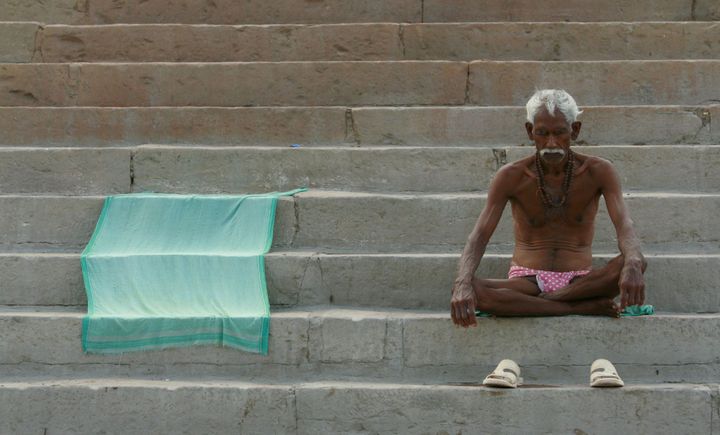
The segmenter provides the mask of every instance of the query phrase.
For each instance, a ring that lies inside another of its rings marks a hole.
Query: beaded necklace
[[[546,190],[544,174],[540,160],[540,153],[537,151],[535,162],[538,176],[537,180],[538,184],[538,193],[540,194],[544,208],[548,211],[562,207],[566,204],[571,182],[572,182],[574,165],[574,154],[572,150],[568,150],[568,160],[564,168],[565,176],[562,188],[562,195],[559,200],[554,200],[550,194]]]

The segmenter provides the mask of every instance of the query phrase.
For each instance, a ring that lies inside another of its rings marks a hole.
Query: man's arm
[[[640,246],[640,242],[633,228],[633,224],[623,198],[618,173],[611,163],[601,160],[599,173],[604,197],[609,215],[616,230],[619,248],[624,258],[624,266],[619,278],[619,286],[621,293],[621,308],[631,305],[639,305],[645,302],[645,288],[643,274],[646,264]]]
[[[453,321],[456,325],[466,327],[477,324],[474,312],[477,305],[476,297],[472,283],[474,275],[484,254],[487,245],[501,217],[508,199],[508,166],[498,172],[491,183],[486,204],[473,229],[469,236],[459,262],[458,276],[453,284],[451,303],[451,314]]]

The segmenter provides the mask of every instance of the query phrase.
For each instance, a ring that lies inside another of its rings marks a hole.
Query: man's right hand
[[[476,301],[476,297],[475,292],[471,283],[461,282],[456,282],[452,290],[451,307],[451,316],[454,323],[459,326],[466,328],[470,326],[477,326],[477,323],[475,315]]]

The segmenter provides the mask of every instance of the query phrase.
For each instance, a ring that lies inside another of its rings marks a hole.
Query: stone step
[[[298,434],[339,433],[411,434],[430,433],[582,433],[605,434],[629,433],[704,434],[716,433],[718,385],[666,384],[629,385],[619,390],[595,390],[583,384],[563,386],[542,385],[512,390],[494,390],[478,386],[475,382],[464,384],[441,384],[431,379],[421,383],[375,382],[369,380],[339,381],[250,382],[235,380],[172,380],[97,378],[62,380],[13,380],[0,382],[0,400],[8,405],[0,410],[0,431],[10,433],[82,433],[90,430],[109,433],[121,426],[124,434],[169,433],[273,433]]]
[[[0,107],[0,144],[20,146],[123,146],[149,144],[259,145],[269,146],[312,145],[363,145],[502,146],[527,143],[524,107],[431,107],[400,107],[186,107],[118,108],[80,107]],[[710,129],[712,119],[720,119],[720,105],[692,106],[583,106],[581,144],[720,144],[720,129]]]
[[[319,189],[376,192],[449,192],[487,190],[490,180],[501,165],[532,154],[535,149],[528,147],[464,148],[450,147],[310,147],[297,149],[272,147],[187,147],[141,146],[132,148],[28,148],[0,147],[0,192],[7,195],[19,193],[85,195],[126,193],[133,191],[212,193],[280,191],[302,186]],[[720,174],[714,169],[720,165],[720,146],[576,146],[576,152],[603,157],[614,162],[626,190],[645,190],[715,192],[720,189]],[[678,177],[668,177],[669,172]]]
[[[436,381],[478,381],[503,358],[512,358],[525,368],[524,377],[530,382],[584,383],[591,362],[600,356],[612,360],[624,376],[636,382],[713,382],[720,372],[715,346],[720,336],[720,314],[656,314],[652,316],[617,319],[587,316],[536,318],[479,318],[479,327],[464,329],[453,326],[448,312],[434,312],[333,308],[321,307],[271,312],[269,355],[250,354],[227,348],[204,346],[109,355],[86,354],[82,352],[80,336],[84,307],[72,308],[0,307],[0,329],[4,337],[0,345],[0,372],[2,376],[130,376],[141,374],[156,376],[241,376],[246,379],[257,377],[293,377],[305,374],[381,378],[432,379]]]
[[[57,0],[49,4],[25,0],[4,1],[0,14],[0,21],[41,21],[50,24],[154,23],[260,24],[366,22],[446,22],[469,21],[605,21],[720,20],[720,8],[714,0],[654,0],[642,1],[628,0],[595,2],[591,5],[582,0],[555,0],[541,4],[525,0],[491,0],[479,4],[467,0],[455,1],[451,6],[441,0],[376,0],[361,2],[346,0],[327,0],[320,2],[300,2],[289,0],[266,2],[256,2],[249,0],[215,0],[211,3],[201,0],[129,0],[119,3],[115,0]]]
[[[720,99],[720,60],[666,60],[660,61],[532,62],[496,61],[454,62],[449,61],[309,62],[191,63],[142,63],[0,64],[0,106],[263,106],[406,105],[452,105],[475,104],[486,106],[524,105],[533,87],[564,87],[583,105],[642,105],[683,104],[698,105],[716,102]]]
[[[101,24],[124,23],[193,23],[216,24],[260,24],[370,22],[420,22],[422,18],[422,0],[372,0],[361,2],[346,0],[325,0],[321,2],[298,2],[294,0],[283,0],[268,2],[259,2],[251,0],[213,0],[212,4],[204,0],[125,0],[119,3],[115,0],[85,0],[79,3],[75,0],[57,0],[48,5],[28,0],[6,0],[0,10],[0,21],[40,21],[49,24]],[[667,11],[650,15],[654,17],[665,15],[672,19],[691,19],[689,8],[668,6]],[[699,12],[696,19],[704,19]]]
[[[314,190],[279,200],[273,247],[278,248],[304,249],[341,252],[460,252],[482,209],[486,196],[478,193],[446,194],[382,194],[338,192]],[[103,203],[103,197],[80,197],[0,195],[0,250],[41,249],[49,250],[80,249],[89,240]],[[698,243],[717,247],[717,235],[720,231],[720,221],[713,218],[720,213],[720,194],[634,192],[626,195],[626,201],[641,241],[646,244],[669,244]],[[616,244],[614,231],[601,201],[596,227],[595,246],[602,249]],[[491,242],[494,247],[509,246],[512,241],[512,225],[508,214],[501,222]]]
[[[437,60],[604,60],[715,59],[720,57],[720,24],[712,22],[624,22],[620,23],[485,23],[407,24],[251,25],[240,26],[206,25],[125,25],[75,26],[14,23],[0,23],[0,35],[7,35],[0,62],[225,62],[248,61]]]
[[[361,191],[449,192],[486,190],[497,169],[504,164],[534,154],[534,148],[527,147],[479,148],[280,148],[175,148],[148,146],[138,148],[133,155],[133,191],[184,192],[222,192],[287,190],[299,185],[322,189]],[[714,169],[720,166],[720,146],[642,146],[576,147],[577,152],[604,157],[615,163],[625,188],[632,190],[672,190],[717,192],[720,188],[720,173]],[[32,192],[33,186],[26,182],[13,190],[24,189]],[[15,181],[27,178],[13,174]],[[679,177],[668,177],[669,171]]]
[[[266,271],[269,297],[271,305],[292,307],[328,304],[349,306],[445,310],[449,308],[449,292],[456,275],[459,253],[449,254],[426,253],[350,254],[330,254],[308,251],[276,251],[266,255]],[[7,252],[0,254],[0,304],[41,306],[64,305],[86,305],[86,299],[78,252],[57,253],[37,252]],[[644,252],[649,265],[645,278],[647,301],[661,311],[678,312],[720,312],[720,296],[716,288],[720,278],[720,253],[700,253],[701,249],[691,245],[686,248],[694,254]],[[483,259],[477,275],[488,278],[506,278],[511,256],[506,249],[505,253],[487,253]],[[614,254],[596,252],[595,267],[603,266]]]
[[[450,7],[444,0],[423,0],[423,22],[509,21],[647,21],[670,20],[720,20],[720,6],[713,0],[684,1],[668,0],[633,1],[627,0],[588,3],[582,0],[553,0],[539,3],[528,0],[496,0],[486,1],[480,4],[471,0],[454,1]]]
[[[485,106],[502,105],[524,105],[533,90],[524,89],[525,85],[532,83],[535,88],[563,88],[570,92],[579,103],[588,105],[625,104],[653,105],[660,104],[698,104],[720,100],[720,62],[712,61],[608,61],[586,62],[490,62],[471,62],[468,80],[468,102]]]
[[[313,106],[360,105],[465,104],[468,64],[463,62],[411,61],[407,62],[291,62],[269,63],[260,62],[242,63],[148,63],[120,64],[116,63],[68,64],[0,64],[0,106],[232,106],[284,106],[307,105]]]

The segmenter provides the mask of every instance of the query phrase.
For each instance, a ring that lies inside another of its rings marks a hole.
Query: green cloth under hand
[[[223,345],[263,354],[268,351],[269,307],[264,267],[264,255],[271,246],[277,201],[280,196],[292,195],[305,189],[295,191],[257,195],[173,195],[148,193],[110,196],[106,200],[93,236],[81,256],[81,263],[88,300],[88,312],[83,320],[82,343],[84,352],[113,353],[201,344]]]
[[[621,316],[626,317],[640,316],[649,315],[654,315],[654,305],[634,305],[632,306],[628,306],[621,312]]]

